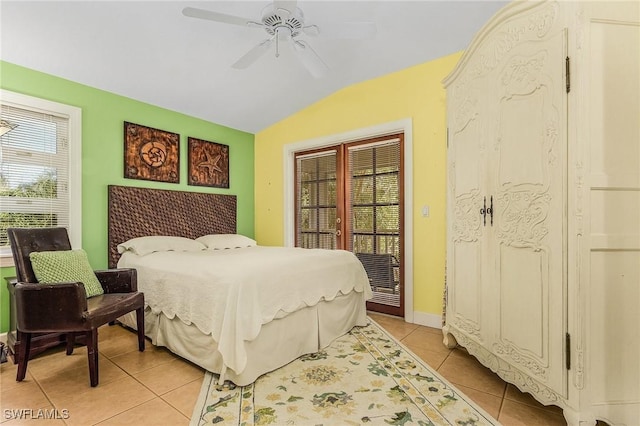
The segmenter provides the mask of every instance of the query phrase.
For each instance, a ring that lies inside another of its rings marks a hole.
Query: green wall
[[[82,209],[83,249],[87,251],[92,267],[99,269],[107,266],[107,186],[112,184],[130,186],[215,193],[237,194],[238,210],[238,233],[254,237],[254,135],[141,102],[12,64],[0,60],[0,88],[82,108]],[[123,160],[124,156],[123,121],[131,122],[180,134],[180,184],[172,184],[123,178]],[[188,136],[230,145],[230,189],[224,189],[187,186],[187,140]],[[8,331],[8,296],[4,278],[15,274],[14,268],[0,268],[0,332]]]

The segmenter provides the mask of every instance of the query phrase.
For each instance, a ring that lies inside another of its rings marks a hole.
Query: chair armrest
[[[44,284],[23,283],[19,282],[15,285],[14,293],[16,308],[16,324],[18,331],[27,332],[56,332],[77,329],[84,321],[83,313],[87,310],[86,292],[83,284],[78,282],[74,283]]]
[[[116,269],[102,270],[94,271],[106,294],[107,293],[128,293],[137,291],[137,270],[132,268],[120,268]]]

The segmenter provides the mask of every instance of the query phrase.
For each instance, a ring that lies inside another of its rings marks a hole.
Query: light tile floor
[[[63,346],[48,350],[29,362],[26,380],[19,383],[15,381],[16,367],[11,361],[0,365],[0,422],[3,426],[24,425],[187,425],[201,386],[203,370],[163,349],[148,343],[145,353],[138,352],[136,334],[120,326],[104,326],[99,331],[99,355],[100,385],[94,389],[89,386],[88,370],[85,347],[76,347],[72,356],[65,356]],[[485,410],[506,426],[567,425],[558,407],[545,407],[513,386],[506,383],[461,349],[448,349],[442,345],[442,332],[437,329],[406,323],[401,319],[375,314],[370,314],[379,324]],[[45,413],[59,417],[55,419],[15,419],[11,409],[32,409],[33,415]]]
[[[442,330],[408,323],[398,318],[370,313],[373,319],[452,384],[505,426],[567,426],[560,407],[552,406],[543,406],[528,394],[520,392],[516,387],[503,381],[500,377],[482,365],[462,348],[448,349],[442,343],[443,337]]]

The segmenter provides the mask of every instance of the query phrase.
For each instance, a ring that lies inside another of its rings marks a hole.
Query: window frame
[[[346,142],[401,132],[404,134],[404,152],[402,157],[404,162],[404,190],[406,195],[404,199],[404,276],[404,313],[405,322],[414,323],[413,280],[413,158],[413,118],[405,118],[400,120],[344,132],[286,144],[282,147],[283,175],[283,240],[284,246],[294,247],[295,243],[295,166],[295,152],[314,149],[320,149]]]
[[[81,108],[6,90],[0,88],[0,104],[18,108],[67,118],[69,131],[68,140],[69,147],[68,172],[69,179],[68,184],[69,236],[72,247],[81,249],[82,243],[82,134],[82,112]],[[14,266],[13,258],[10,250],[6,248],[0,248],[0,267],[9,267]]]
[[[323,149],[300,152],[294,154],[296,162],[307,159],[313,159],[317,160],[321,157],[326,156],[333,156],[336,168],[336,175],[334,179],[318,178],[308,181],[301,181],[298,172],[298,163],[294,167],[296,178],[295,186],[296,190],[296,195],[294,201],[296,207],[295,218],[295,223],[298,224],[299,217],[303,210],[314,210],[316,213],[316,223],[313,230],[304,230],[296,226],[296,230],[294,246],[304,247],[300,240],[303,235],[315,235],[319,242],[322,236],[334,235],[334,244],[333,249],[343,249],[343,239],[336,236],[337,224],[333,222],[333,228],[329,232],[328,222],[326,231],[321,230],[321,220],[322,216],[320,212],[323,209],[334,209],[337,218],[341,218],[343,215],[342,206],[338,204],[321,204],[317,198],[311,206],[303,207],[299,204],[298,197],[303,183],[315,184],[318,198],[321,195],[318,189],[320,184],[324,183],[335,182],[336,190],[336,201],[342,198],[342,177],[338,166],[342,160],[342,146],[336,146]],[[329,247],[321,245],[324,249]]]

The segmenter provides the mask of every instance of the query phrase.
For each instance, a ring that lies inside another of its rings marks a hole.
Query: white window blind
[[[381,253],[388,253],[398,258],[400,254],[399,240],[400,228],[400,143],[398,138],[368,144],[349,146],[348,151],[349,170],[348,179],[349,195],[352,214],[349,220],[354,237],[351,241],[352,246],[348,248],[354,252]]]
[[[17,126],[0,138],[0,254],[8,255],[9,251],[6,229],[10,227],[39,227],[62,226],[68,228],[70,224],[69,161],[69,144],[70,138],[69,117],[46,112],[1,104],[1,118]]]
[[[296,170],[297,206],[296,213],[297,217],[296,242],[297,247],[333,249],[337,248],[336,231],[337,205],[337,163],[336,150],[296,156]]]

